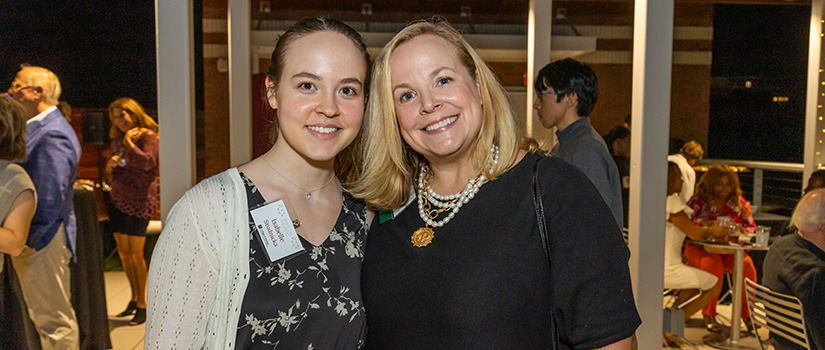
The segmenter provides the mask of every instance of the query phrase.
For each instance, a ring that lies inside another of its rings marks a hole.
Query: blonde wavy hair
[[[111,103],[108,108],[109,117],[111,122],[116,116],[113,110],[117,109],[121,109],[127,112],[132,118],[135,126],[145,128],[151,130],[156,134],[158,134],[158,124],[149,116],[145,112],[139,103],[130,98],[119,98]],[[113,140],[124,136],[124,133],[112,122],[109,133],[109,137]]]
[[[375,60],[370,89],[371,93],[364,118],[358,157],[359,175],[351,185],[350,192],[375,208],[388,209],[400,207],[407,202],[410,196],[410,188],[420,165],[428,161],[408,146],[401,136],[392,94],[390,61],[393,54],[398,47],[418,36],[433,35],[440,37],[452,44],[459,59],[479,85],[483,112],[481,129],[472,147],[476,172],[473,176],[478,176],[491,161],[492,155],[490,151],[492,144],[498,145],[500,149],[500,159],[487,176],[491,181],[511,167],[520,148],[535,152],[539,146],[533,139],[524,139],[505,91],[486,63],[462,37],[460,33],[449,25],[443,18],[414,22],[399,32],[381,51]]]
[[[697,141],[692,140],[685,143],[680,149],[680,153],[684,155],[686,159],[691,160],[695,159],[696,160],[700,160],[703,158],[704,152],[701,145]]]

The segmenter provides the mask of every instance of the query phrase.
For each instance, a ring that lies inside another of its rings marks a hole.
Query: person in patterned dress
[[[738,177],[731,167],[723,165],[712,165],[701,178],[693,198],[688,202],[688,206],[693,210],[692,220],[697,225],[714,223],[718,217],[729,216],[736,224],[740,224],[744,230],[751,232],[755,230],[756,224],[751,213],[750,204],[743,198]],[[723,255],[706,252],[702,246],[689,242],[685,243],[685,255],[690,265],[709,272],[722,281],[725,271],[733,273],[734,265],[734,254]],[[716,313],[717,296],[711,299],[710,303],[703,309],[703,321],[707,329],[712,332],[721,332],[721,328],[715,319]],[[743,265],[743,277],[756,281],[757,277],[755,266],[751,257],[745,254]],[[743,307],[741,316],[748,330],[752,331],[754,327],[751,321],[748,308]],[[743,289],[742,299],[744,304],[745,293]],[[740,280],[734,283],[742,283]]]
[[[146,301],[145,292],[147,273],[144,249],[149,221],[155,218],[158,201],[158,180],[159,171],[158,124],[146,114],[138,102],[130,98],[120,98],[111,103],[109,108],[111,148],[112,154],[105,167],[106,180],[111,186],[108,224],[117,244],[117,250],[130,285],[131,299],[125,310],[116,316],[121,317],[135,315],[129,323],[132,326],[144,323],[146,318]]]
[[[278,38],[265,82],[267,101],[275,112],[271,149],[258,158],[205,180],[189,190],[171,211],[154,252],[149,274],[148,315],[145,340],[147,348],[290,349],[352,349],[362,346],[366,330],[366,321],[360,286],[360,272],[368,224],[372,217],[364,205],[347,194],[342,182],[350,178],[354,155],[349,148],[359,133],[365,105],[369,57],[361,36],[341,21],[325,18],[309,18],[297,22]],[[304,251],[287,257],[270,257],[252,214],[254,209],[282,199]]]

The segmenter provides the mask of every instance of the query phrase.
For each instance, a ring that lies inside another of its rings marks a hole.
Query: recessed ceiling
[[[400,22],[406,22],[412,19],[429,18],[435,15],[440,15],[455,23],[464,22],[498,24],[509,24],[526,23],[529,6],[529,0],[493,1],[449,0],[431,0],[415,1],[379,0],[252,0],[252,15],[254,19],[275,20],[296,20],[309,16],[326,15],[348,21]],[[557,0],[552,2],[554,7],[578,8],[589,16],[596,14],[608,17],[615,13],[621,13],[626,17],[627,12],[632,12],[634,2],[630,0]],[[675,0],[678,6],[704,6],[716,4],[769,5],[801,5],[810,6],[812,0]],[[371,4],[372,15],[362,14],[362,5],[366,3]],[[467,12],[469,6],[469,16],[462,16],[462,10]],[[267,7],[270,12],[262,12]]]

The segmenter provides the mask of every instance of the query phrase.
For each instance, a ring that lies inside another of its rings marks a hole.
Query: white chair
[[[768,328],[771,335],[777,335],[794,343],[806,349],[811,349],[805,326],[801,302],[795,297],[771,291],[769,288],[760,285],[746,277],[745,283],[748,306],[754,324]]]
[[[681,289],[666,289],[662,292],[664,297],[670,297],[669,301],[665,303],[665,307],[673,307],[681,309],[688,304],[693,301],[699,298],[703,291],[697,288],[692,288],[698,292],[693,296],[687,300],[678,305],[675,305],[675,302]]]

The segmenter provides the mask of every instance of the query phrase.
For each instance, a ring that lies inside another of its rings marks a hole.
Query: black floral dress
[[[366,328],[366,322],[360,287],[360,272],[363,259],[363,250],[367,232],[366,209],[363,203],[344,193],[343,205],[335,225],[326,241],[317,247],[300,237],[306,252],[296,256],[270,264],[259,241],[257,230],[250,215],[250,278],[242,304],[236,338],[236,349],[354,349],[362,347]],[[264,199],[250,180],[241,172],[246,187],[248,207],[252,209],[264,204]]]

